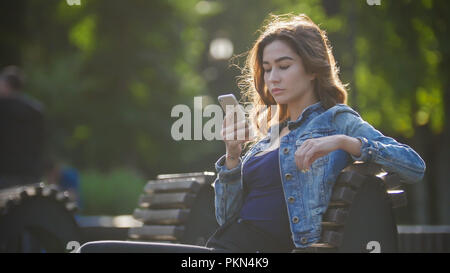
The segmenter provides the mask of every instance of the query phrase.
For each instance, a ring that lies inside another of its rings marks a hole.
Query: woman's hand
[[[227,151],[233,152],[238,151],[240,154],[241,147],[244,143],[251,140],[253,136],[250,131],[249,126],[244,116],[239,116],[234,113],[234,112],[226,113],[222,126],[221,133],[227,149]]]
[[[313,162],[319,158],[325,156],[331,152],[336,150],[341,149],[355,156],[360,156],[361,143],[358,139],[344,135],[333,135],[324,137],[309,139],[303,142],[301,146],[297,149],[294,155],[296,164],[299,169],[303,171],[308,171]]]
[[[236,167],[239,162],[239,157],[242,151],[242,144],[253,139],[255,135],[251,131],[248,124],[245,119],[245,116],[235,114],[235,112],[229,112],[231,113],[226,113],[222,127],[221,133],[226,146],[226,157],[225,166],[229,169]]]

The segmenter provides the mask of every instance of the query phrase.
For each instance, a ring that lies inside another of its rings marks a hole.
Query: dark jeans
[[[78,252],[83,253],[175,253],[247,253],[270,252],[289,252],[293,249],[292,245],[283,246],[276,240],[269,235],[260,230],[249,223],[238,218],[234,218],[218,228],[208,241],[205,247],[181,244],[161,243],[137,242],[111,241],[106,241],[90,242],[83,245]]]
[[[285,245],[281,244],[278,240],[247,221],[245,221],[239,218],[234,218],[217,229],[216,231],[207,242],[207,247],[226,249],[235,252],[255,253],[264,252],[279,252],[284,253],[292,251],[294,247],[293,243]]]

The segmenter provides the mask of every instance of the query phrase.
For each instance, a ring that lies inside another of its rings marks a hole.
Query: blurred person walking
[[[13,186],[39,182],[43,174],[44,129],[44,112],[42,104],[23,93],[22,92],[25,82],[24,76],[21,70],[16,66],[6,66],[0,73],[0,177],[0,189]]]

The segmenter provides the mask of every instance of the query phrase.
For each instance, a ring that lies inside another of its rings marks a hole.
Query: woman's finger
[[[249,140],[250,134],[250,132],[248,128],[244,128],[240,129],[236,129],[233,131],[230,130],[229,132],[227,131],[222,131],[222,136],[223,136],[225,140],[240,140],[242,141]]]
[[[303,171],[306,169],[305,160],[306,153],[308,152],[311,147],[309,146],[311,145],[310,141],[306,140],[297,150],[295,153],[295,157],[297,162],[298,160],[298,164],[297,165],[299,169]]]
[[[247,126],[248,128],[248,126],[246,121],[241,121],[235,124],[235,126],[236,129],[245,129]]]
[[[307,152],[305,154],[303,163],[303,167],[305,171],[309,171],[310,166],[311,164],[310,165],[311,160],[314,155],[314,149],[312,148]]]
[[[235,134],[236,134],[237,128],[237,127],[233,125],[225,126],[227,125],[223,126],[222,131],[223,131],[225,135],[229,136]]]
[[[313,143],[314,142],[309,142],[304,151],[303,166],[304,170],[307,171],[309,170],[311,164],[311,160],[314,156],[315,152],[315,147]]]
[[[224,119],[224,123],[229,124],[234,124],[242,122],[245,122],[245,116],[238,115],[235,113],[231,112],[231,113],[226,114]]]
[[[231,131],[234,130],[239,129],[243,129],[247,127],[249,127],[247,122],[244,120],[237,123],[228,123],[224,122],[222,126],[223,129]]]
[[[295,162],[298,169],[301,170],[302,168],[301,164],[300,163],[300,159],[296,156],[294,156]]]
[[[304,147],[302,144],[296,151],[294,155],[297,165],[297,166],[299,170],[303,170],[303,165],[304,151]]]

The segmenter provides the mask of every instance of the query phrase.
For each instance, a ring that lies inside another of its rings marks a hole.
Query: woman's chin
[[[274,99],[276,103],[281,105],[282,104],[287,104],[288,100],[285,98],[282,97],[284,96],[274,96]]]

